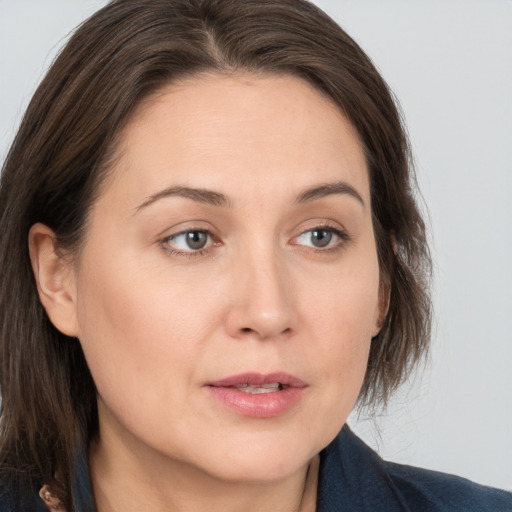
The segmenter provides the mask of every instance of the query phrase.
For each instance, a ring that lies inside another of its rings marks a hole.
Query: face
[[[221,479],[261,481],[281,478],[301,468],[336,436],[354,405],[364,377],[371,338],[377,331],[382,308],[379,299],[379,273],[371,215],[368,174],[360,143],[352,126],[329,100],[296,77],[247,75],[233,78],[213,76],[190,79],[160,91],[141,106],[124,130],[113,174],[91,211],[85,242],[74,271],[73,300],[76,305],[76,330],[99,393],[100,432],[135,448],[139,456],[149,455],[192,467]]]

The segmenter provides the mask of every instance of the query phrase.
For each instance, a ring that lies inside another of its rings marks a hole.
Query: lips
[[[229,377],[208,383],[205,388],[211,396],[219,401],[233,412],[245,416],[260,418],[271,418],[285,413],[299,402],[308,386],[304,381],[286,373],[279,372],[264,375],[259,373],[247,373]]]

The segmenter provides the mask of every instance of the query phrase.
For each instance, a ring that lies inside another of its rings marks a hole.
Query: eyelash
[[[166,237],[160,243],[167,254],[172,255],[189,258],[196,258],[204,255],[211,250],[212,246],[221,245],[221,243],[213,241],[213,233],[207,229],[197,229],[191,228]],[[316,253],[332,253],[340,250],[348,243],[352,241],[352,237],[345,231],[335,227],[327,223],[317,225],[309,229],[305,230],[293,239],[297,239],[302,236],[315,231],[327,231],[340,239],[334,244],[323,248],[311,246],[307,246],[307,249]],[[188,233],[202,233],[206,235],[208,240],[207,245],[203,248],[196,250],[182,250],[174,248],[168,242]],[[293,244],[300,246],[302,244]]]
[[[316,253],[333,253],[342,250],[346,245],[352,241],[352,238],[349,233],[344,230],[338,228],[333,226],[328,223],[323,223],[315,226],[302,232],[302,233],[293,239],[296,239],[303,235],[317,231],[325,231],[330,233],[336,236],[339,240],[331,245],[324,248],[316,247],[312,246],[308,246],[308,250],[312,251]]]
[[[166,237],[161,242],[161,244],[167,254],[172,256],[173,255],[189,258],[194,258],[202,256],[206,254],[215,242],[212,242],[213,235],[210,230],[201,228],[191,228]],[[202,233],[206,235],[208,240],[206,247],[196,250],[191,249],[189,250],[182,250],[174,248],[168,244],[173,239],[188,233]]]

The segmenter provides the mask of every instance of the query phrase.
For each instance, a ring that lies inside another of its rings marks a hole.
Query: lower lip
[[[232,410],[237,413],[244,416],[259,418],[272,418],[283,414],[299,402],[306,388],[304,387],[289,387],[281,390],[268,393],[251,394],[240,391],[233,387],[228,387],[206,386],[207,391],[215,398]]]

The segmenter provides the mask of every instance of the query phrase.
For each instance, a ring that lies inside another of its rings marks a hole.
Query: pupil
[[[311,232],[311,237],[313,245],[317,247],[324,247],[328,245],[331,241],[332,237],[332,232],[325,230],[316,230]]]
[[[207,237],[206,233],[199,231],[193,231],[187,233],[186,238],[187,244],[190,249],[202,249],[206,245]]]

